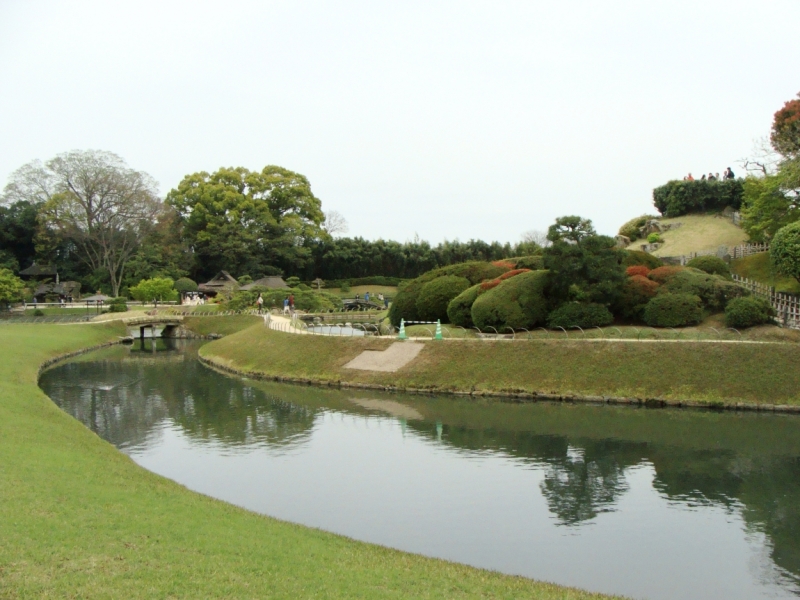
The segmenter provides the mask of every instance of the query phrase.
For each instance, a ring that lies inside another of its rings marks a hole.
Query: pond
[[[144,340],[83,355],[44,373],[39,384],[57,404],[144,467],[198,491],[268,515],[400,549],[601,592],[624,594],[636,598],[788,598],[800,595],[800,418],[791,416],[542,403],[522,404],[319,388],[252,381],[218,374],[196,361],[197,343]]]

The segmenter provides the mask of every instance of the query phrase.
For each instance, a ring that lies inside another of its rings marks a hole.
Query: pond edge
[[[534,392],[487,391],[442,389],[434,388],[413,388],[366,383],[362,383],[271,375],[258,371],[249,371],[221,364],[211,359],[198,354],[198,359],[204,366],[223,373],[259,380],[323,387],[346,389],[360,389],[420,395],[441,395],[464,396],[478,398],[496,398],[502,401],[515,402],[533,402],[544,401],[591,404],[627,405],[649,408],[684,408],[689,409],[761,412],[791,414],[800,414],[800,405],[783,405],[737,402],[677,400],[654,397],[647,398],[581,395],[577,394],[558,394]]]

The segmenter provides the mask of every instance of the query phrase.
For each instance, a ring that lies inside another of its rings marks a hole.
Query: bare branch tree
[[[547,239],[547,232],[539,230],[528,230],[521,235],[521,239],[523,243],[534,243],[543,248],[550,246],[552,242]]]
[[[148,174],[130,169],[120,157],[110,152],[96,151],[72,151],[58,156],[44,164],[37,160],[22,167],[14,173],[3,194],[4,201],[26,200],[43,204],[39,214],[42,225],[57,237],[72,242],[78,251],[78,255],[91,269],[108,271],[113,295],[117,296],[126,264],[154,223],[163,203],[158,199],[156,182]]]
[[[762,137],[754,140],[753,145],[752,156],[737,160],[745,172],[751,174],[768,175],[776,173],[782,157],[776,153],[767,137]]]
[[[324,230],[330,235],[335,237],[347,233],[349,228],[346,219],[338,211],[327,211],[325,214],[325,218],[322,225]]]

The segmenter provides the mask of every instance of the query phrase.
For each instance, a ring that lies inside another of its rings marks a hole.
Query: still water
[[[132,347],[117,346],[80,357],[46,372],[39,384],[58,405],[145,467],[198,491],[268,515],[408,551],[593,590],[642,598],[793,598],[800,595],[800,417],[556,404],[521,404],[337,390],[250,381],[221,375],[202,366],[196,359],[197,343],[145,341]]]

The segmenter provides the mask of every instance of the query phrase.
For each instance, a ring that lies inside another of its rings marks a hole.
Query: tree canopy
[[[74,151],[61,154],[43,164],[37,161],[24,165],[13,174],[3,194],[5,202],[26,201],[40,206],[39,221],[44,230],[42,239],[68,241],[79,258],[93,270],[104,270],[108,275],[113,295],[117,296],[126,264],[151,226],[161,207],[157,194],[157,185],[149,175],[129,168],[121,158],[113,153],[101,151]]]
[[[309,242],[324,235],[322,227],[325,217],[322,211],[320,200],[313,195],[308,179],[302,175],[277,166],[267,166],[259,172],[252,172],[242,167],[221,169],[213,173],[201,172],[186,176],[167,196],[167,203],[175,209],[182,220],[184,241],[192,248],[197,259],[207,272],[224,269],[237,273],[248,273],[256,278],[266,273],[266,267],[302,264],[310,258]]]
[[[779,272],[783,274],[794,278],[800,283],[800,220],[778,230],[770,246],[770,257],[773,263]]]
[[[800,152],[800,94],[798,94],[798,99],[787,101],[781,109],[775,113],[770,138],[773,147],[777,152],[786,157],[796,157]]]
[[[0,303],[8,303],[20,300],[22,292],[25,286],[23,281],[17,277],[8,269],[0,268]]]

